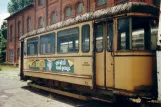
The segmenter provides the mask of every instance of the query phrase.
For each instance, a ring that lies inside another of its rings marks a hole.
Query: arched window
[[[39,6],[43,5],[44,0],[38,0],[38,4]]]
[[[43,18],[40,16],[38,20],[39,22],[39,28],[42,28],[43,26]]]
[[[56,22],[56,12],[54,10],[51,15],[51,22],[52,24]]]
[[[9,50],[8,55],[9,53],[8,58],[9,63],[10,62],[13,62],[14,60],[14,51],[13,50]]]
[[[71,15],[71,7],[66,7],[65,9],[65,13],[66,17],[72,16]]]
[[[28,17],[27,20],[27,32],[30,32],[31,28],[31,17]]]
[[[18,36],[22,35],[21,34],[21,22],[19,20],[18,25]]]
[[[77,7],[76,11],[77,9],[77,13],[81,13],[83,10],[83,2],[80,2],[78,3],[76,9]]]
[[[13,26],[11,24],[10,29],[10,42],[12,42],[13,36]]]
[[[107,3],[107,0],[96,0],[97,2],[97,6],[99,6],[103,5]]]

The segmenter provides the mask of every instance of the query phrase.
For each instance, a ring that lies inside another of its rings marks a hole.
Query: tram
[[[115,101],[118,97],[148,99],[157,99],[157,77],[156,56],[158,24],[159,9],[148,4],[144,3],[128,2],[129,3],[120,4],[116,6],[107,8],[84,14],[68,20],[64,21],[27,33],[20,38],[21,42],[21,71],[20,75],[22,80],[29,80],[33,81],[28,85],[35,87],[67,96],[84,100],[91,99],[100,99],[106,101]]]

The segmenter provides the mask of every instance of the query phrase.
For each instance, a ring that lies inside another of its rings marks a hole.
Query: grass
[[[19,68],[17,67],[10,66],[6,65],[0,65],[0,71],[19,71]]]

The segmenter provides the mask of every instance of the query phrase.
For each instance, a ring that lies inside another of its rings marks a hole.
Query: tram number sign
[[[52,60],[47,59],[43,60],[33,60],[29,62],[29,69],[32,70],[41,71],[45,71],[60,72],[69,72],[73,73],[74,71],[74,64],[72,60],[68,60],[62,59]]]

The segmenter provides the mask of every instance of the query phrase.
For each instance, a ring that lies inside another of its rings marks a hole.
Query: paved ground
[[[0,107],[117,107],[125,106],[128,107],[136,107],[140,105],[128,103],[124,103],[122,102],[118,104],[110,104],[97,101],[92,101],[86,102],[63,96],[55,94],[40,90],[28,87],[26,82],[19,81],[19,74],[18,70],[14,68],[10,69],[5,69],[7,68],[1,70],[0,73]]]

